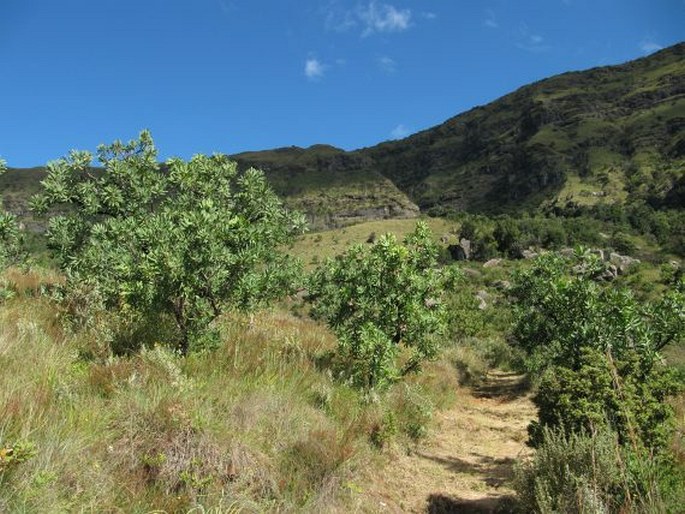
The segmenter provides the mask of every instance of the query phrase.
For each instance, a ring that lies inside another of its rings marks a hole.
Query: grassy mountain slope
[[[682,206],[683,172],[685,161],[685,44],[681,43],[650,56],[621,65],[567,73],[531,84],[485,106],[475,108],[435,127],[399,141],[385,143],[356,152],[374,161],[374,169],[388,177],[424,209],[434,207],[449,209],[494,212],[524,207],[537,207],[543,202],[557,199],[587,203],[622,201],[629,197]]]

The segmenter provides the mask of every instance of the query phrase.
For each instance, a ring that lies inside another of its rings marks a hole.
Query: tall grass
[[[23,512],[91,511],[96,512],[184,512],[197,507],[209,512],[276,511],[344,512],[359,507],[355,486],[382,458],[382,447],[409,444],[424,437],[430,428],[432,410],[448,404],[458,387],[456,370],[447,359],[428,364],[424,373],[392,388],[380,397],[371,398],[333,379],[322,363],[337,343],[331,333],[320,325],[279,310],[259,312],[255,317],[227,316],[220,321],[221,345],[217,349],[182,357],[162,345],[152,345],[126,355],[91,351],[96,332],[64,329],[62,310],[43,296],[20,293],[0,307],[0,511]],[[380,441],[374,435],[392,418],[396,426]],[[41,291],[40,283],[16,289]]]

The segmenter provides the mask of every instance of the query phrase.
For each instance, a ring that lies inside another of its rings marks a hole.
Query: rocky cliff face
[[[285,200],[288,205],[306,213],[313,229],[337,227],[364,221],[391,218],[409,218],[419,216],[419,208],[387,178],[374,169],[373,161],[365,155],[347,152],[327,145],[316,145],[306,149],[292,147],[260,152],[250,152],[233,156],[242,168],[255,167],[264,170],[275,189]]]

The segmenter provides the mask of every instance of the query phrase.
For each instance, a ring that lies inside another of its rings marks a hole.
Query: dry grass
[[[185,512],[196,507],[212,512],[253,512],[274,511],[345,512],[359,507],[359,492],[354,488],[366,471],[377,465],[380,450],[370,441],[374,428],[391,411],[398,424],[391,446],[412,444],[412,438],[421,438],[430,426],[434,409],[448,403],[457,387],[455,370],[447,359],[428,364],[425,372],[373,399],[332,379],[325,366],[325,357],[336,345],[335,337],[323,326],[280,310],[262,312],[252,318],[228,315],[220,322],[224,343],[218,350],[181,357],[160,345],[126,356],[88,353],[93,334],[70,333],[61,326],[59,309],[46,298],[21,294],[0,306],[0,451],[26,449],[21,460],[0,468],[0,511],[21,512],[76,511],[119,512]],[[42,279],[22,278],[23,288],[38,291]]]
[[[366,242],[373,233],[377,236],[388,233],[394,233],[400,240],[415,229],[417,219],[390,219],[386,220],[368,222],[337,229],[311,233],[306,235],[297,242],[289,252],[293,256],[300,258],[304,263],[306,268],[310,269],[326,259],[342,253],[351,245]],[[441,218],[429,218],[425,219],[436,238],[449,233],[456,228],[456,224]],[[456,236],[452,236],[456,242]]]

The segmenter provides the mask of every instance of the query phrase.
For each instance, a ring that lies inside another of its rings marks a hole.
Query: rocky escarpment
[[[332,228],[365,221],[390,218],[410,218],[418,216],[419,209],[392,181],[373,169],[373,162],[364,155],[349,153],[328,145],[315,145],[308,148],[290,147],[267,151],[243,153],[233,156],[241,168],[255,167],[263,170],[278,194],[284,198],[288,206],[306,213],[312,229]]]

